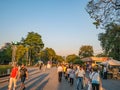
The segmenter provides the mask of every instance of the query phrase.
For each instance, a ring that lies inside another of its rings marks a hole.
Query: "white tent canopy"
[[[120,66],[120,61],[114,60],[113,59],[100,63],[103,65],[107,65],[116,66]]]

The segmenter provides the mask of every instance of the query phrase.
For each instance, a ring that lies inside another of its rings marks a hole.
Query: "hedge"
[[[7,72],[8,68],[11,72],[12,66],[8,65],[0,65],[0,76],[2,76],[10,74],[10,73]]]

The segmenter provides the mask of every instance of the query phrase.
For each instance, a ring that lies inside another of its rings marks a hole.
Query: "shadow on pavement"
[[[49,79],[49,78],[46,80],[36,89],[34,90],[43,90],[44,86],[48,83]]]
[[[34,85],[36,85],[42,81],[43,80],[45,80],[43,79],[49,75],[50,74],[43,74],[35,78],[33,78],[24,84],[27,84],[28,82],[28,84],[34,80],[36,81],[34,82],[30,85],[27,87],[25,88],[28,90],[29,90],[34,87],[36,86]],[[38,80],[35,80],[36,79]]]
[[[40,82],[47,76],[48,76],[48,72],[47,74],[42,74],[33,78],[31,78],[27,80],[26,79],[25,85],[28,84],[34,80],[37,79],[32,85],[28,85],[27,89],[28,88],[27,90],[31,90],[29,89],[31,88],[36,84]],[[1,88],[0,89],[1,90],[7,90],[8,88],[9,81],[8,84]],[[20,79],[17,83],[17,90],[19,90],[20,86]]]

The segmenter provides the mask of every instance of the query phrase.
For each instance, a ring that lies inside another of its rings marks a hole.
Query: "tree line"
[[[44,44],[41,37],[42,36],[37,33],[33,32],[28,32],[28,35],[24,38],[22,38],[20,42],[14,43],[9,43],[4,47],[0,50],[0,64],[8,64],[8,63],[13,61],[13,48],[15,46],[17,47],[16,51],[14,53],[15,53],[14,57],[16,62],[20,63],[18,64],[25,63],[30,65],[34,65],[34,64],[39,61],[37,60],[41,60],[45,63],[47,63],[50,59],[53,63],[64,62],[78,64],[82,64],[83,62],[81,60],[82,58],[94,56],[94,53],[93,46],[89,45],[84,45],[80,47],[78,55],[73,54],[69,55],[66,57],[61,56],[56,54],[55,50],[51,48],[45,47],[47,48],[44,48]],[[99,40],[103,49],[103,53],[101,53],[95,56],[101,57],[105,56],[112,57],[117,60],[120,60],[120,30],[120,26],[119,26],[115,24],[111,24],[107,26],[106,27],[106,32],[104,33],[100,33],[99,36]]]
[[[33,65],[40,60],[44,62],[45,63],[49,62],[47,61],[52,61],[53,63],[64,62],[62,61],[69,63],[77,63],[82,64],[82,61],[80,59],[85,57],[92,56],[93,56],[93,50],[92,46],[88,45],[85,45],[80,48],[80,50],[79,55],[72,54],[67,56],[68,57],[64,57],[56,54],[55,50],[51,48],[46,47],[45,49],[44,47],[44,43],[43,43],[41,35],[37,33],[33,32],[28,32],[28,35],[24,38],[22,38],[20,42],[15,42],[9,43],[2,48],[0,52],[0,64],[9,64],[7,63],[14,61],[19,63],[17,64],[26,63],[27,65],[30,64],[28,65]]]

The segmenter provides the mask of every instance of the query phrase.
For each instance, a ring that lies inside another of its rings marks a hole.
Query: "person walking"
[[[67,68],[66,65],[63,65],[63,66],[64,78],[66,75]]]
[[[67,79],[69,83],[70,81],[70,69],[71,71],[70,65],[69,65],[66,72],[67,74]]]
[[[20,74],[21,84],[21,90],[25,90],[25,84],[24,83],[27,78],[28,80],[28,71],[24,64],[23,63],[20,70]]]
[[[10,74],[10,78],[8,88],[8,90],[12,90],[12,84],[13,86],[13,90],[17,89],[16,88],[16,84],[18,75],[18,68],[16,63],[14,63],[13,66],[12,70]],[[14,86],[13,84],[14,82]]]
[[[96,66],[93,67],[93,72],[91,73],[90,78],[92,85],[92,90],[100,90],[100,76],[98,72],[98,67]]]
[[[104,66],[103,71],[103,79],[107,79],[107,68],[108,67]]]
[[[59,64],[57,69],[58,75],[58,80],[60,83],[62,79],[62,75],[63,69],[61,64]]]
[[[85,72],[83,68],[81,67],[83,66],[78,66],[76,72],[75,72],[77,80],[77,85],[76,89],[79,90],[81,90],[79,89],[80,83],[81,81],[81,89],[84,89],[83,88],[83,79],[85,79]]]
[[[70,75],[70,85],[73,85],[74,83],[75,71],[73,68],[73,66],[71,66]]]

